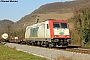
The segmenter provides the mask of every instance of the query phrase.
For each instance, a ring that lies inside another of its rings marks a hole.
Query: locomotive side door
[[[45,38],[50,38],[50,30],[48,24],[48,22],[46,22],[45,27]]]
[[[47,23],[46,35],[47,38],[50,38],[50,32],[48,24]]]

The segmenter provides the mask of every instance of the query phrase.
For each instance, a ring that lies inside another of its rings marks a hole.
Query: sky
[[[0,2],[0,20],[8,19],[14,22],[16,22],[26,15],[30,14],[31,13],[35,10],[39,8],[39,7],[48,3],[59,2],[71,1],[73,0],[17,0],[19,2]],[[7,0],[5,0],[3,0],[5,1]],[[16,0],[14,0],[12,0],[14,1]],[[2,0],[0,0],[0,1],[1,1]],[[11,0],[8,0],[9,1]]]

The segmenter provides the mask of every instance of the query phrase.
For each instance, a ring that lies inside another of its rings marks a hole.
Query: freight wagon
[[[36,45],[48,47],[67,47],[69,43],[70,44],[71,43],[70,30],[69,25],[67,20],[53,20],[49,19],[43,22],[34,24],[30,26],[27,26],[26,29],[25,36],[26,44],[32,45]]]

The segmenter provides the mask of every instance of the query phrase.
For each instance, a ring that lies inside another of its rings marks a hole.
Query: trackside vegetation
[[[18,51],[14,49],[12,49],[2,45],[0,45],[0,60],[47,60],[47,59],[36,56],[32,55],[33,54],[29,54],[19,51]]]
[[[87,7],[81,8],[75,8],[74,15],[74,17],[70,20],[75,23],[73,23],[74,25],[74,29],[71,34],[72,34],[72,38],[74,41],[77,40],[78,40],[78,41],[74,42],[77,43],[75,42],[79,43],[77,42],[79,41],[80,46],[83,46],[90,47],[90,9],[87,5]]]

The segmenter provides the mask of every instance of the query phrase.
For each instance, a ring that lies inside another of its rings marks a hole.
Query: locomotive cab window
[[[56,28],[60,28],[60,23],[53,23],[53,27]]]
[[[53,27],[56,28],[67,28],[67,23],[60,23],[56,22],[58,23],[53,23]]]
[[[67,24],[65,23],[61,23],[61,28],[67,28]]]

